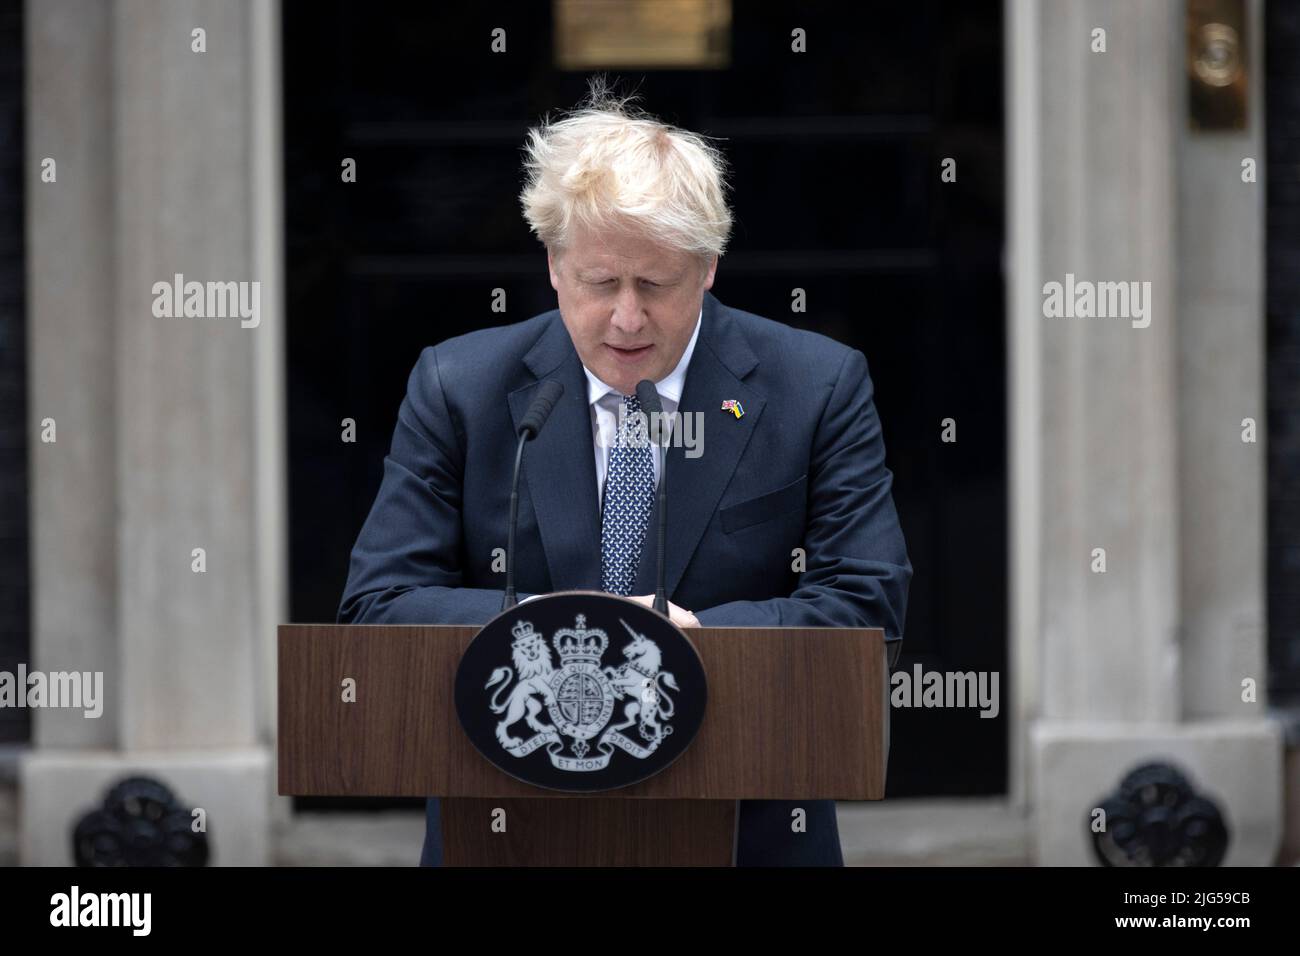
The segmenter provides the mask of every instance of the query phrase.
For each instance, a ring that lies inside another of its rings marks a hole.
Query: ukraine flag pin
[[[737,419],[743,417],[744,412],[742,404],[738,400],[732,399],[722,401],[721,410],[732,412]]]

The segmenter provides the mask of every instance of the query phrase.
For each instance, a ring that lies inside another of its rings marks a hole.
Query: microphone
[[[563,384],[554,380],[547,380],[541,384],[518,428],[518,440],[513,472],[506,555],[506,582],[501,611],[505,611],[517,604],[514,582],[514,560],[518,505],[518,487],[524,448],[527,442],[537,437],[564,391]]]
[[[563,385],[556,380],[547,380],[542,383],[519,426],[518,432],[521,436],[525,431],[530,432],[528,439],[535,438],[545,423],[564,390]]]
[[[641,380],[636,387],[636,394],[642,410],[649,416],[648,421],[658,421],[660,426],[656,442],[660,447],[660,473],[657,491],[657,559],[656,588],[653,605],[654,609],[668,618],[669,613],[665,590],[665,565],[664,560],[666,528],[666,444],[662,442],[663,420],[661,399],[653,383],[648,380]]]

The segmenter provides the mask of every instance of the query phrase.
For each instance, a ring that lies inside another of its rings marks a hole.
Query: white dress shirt
[[[598,378],[583,365],[588,383],[588,396],[591,413],[597,484],[597,504],[601,503],[608,466],[608,456],[617,436],[618,412],[622,399],[621,393]],[[654,383],[661,400],[666,421],[676,412],[684,386],[685,375],[696,344],[702,322],[702,307],[693,334],[678,364],[666,377]],[[652,445],[655,482],[658,486],[660,467],[660,451]]]

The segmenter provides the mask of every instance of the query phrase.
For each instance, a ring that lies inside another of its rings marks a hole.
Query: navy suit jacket
[[[678,413],[702,413],[697,458],[678,442],[669,447],[665,476],[668,511],[665,564],[667,598],[695,614],[704,626],[822,626],[883,628],[894,661],[902,637],[911,566],[891,496],[892,481],[864,354],[823,336],[727,307],[706,291],[699,336],[686,375]],[[565,390],[543,430],[524,452],[516,543],[516,583],[521,599],[532,593],[601,588],[601,538],[591,419],[583,367],[557,309],[513,325],[476,331],[424,349],[409,378],[378,495],[355,544],[338,618],[341,623],[485,623],[501,611],[503,575],[493,570],[493,551],[505,547],[516,430],[542,380],[557,379]],[[737,865],[842,864],[833,800],[747,801],[739,801]],[[634,594],[655,591],[655,512],[651,517]],[[423,864],[442,862],[438,802],[430,799]],[[807,811],[807,832],[792,834],[790,810],[798,805]],[[742,403],[740,419],[720,406],[729,398]],[[796,548],[804,549],[806,570],[794,571]]]

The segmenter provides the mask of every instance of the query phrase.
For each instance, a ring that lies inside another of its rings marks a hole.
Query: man
[[[568,589],[604,590],[651,605],[655,565],[655,483],[667,480],[666,586],[672,620],[680,626],[882,626],[894,660],[902,634],[911,568],[896,515],[871,380],[863,354],[826,338],[726,307],[709,292],[731,227],[721,155],[699,136],[661,123],[598,91],[570,117],[530,131],[523,213],[543,244],[559,308],[510,326],[482,330],[424,349],[411,375],[376,500],[354,548],[338,620],[355,623],[485,623],[501,610],[503,575],[493,568],[495,552],[505,546],[516,428],[543,380],[561,382],[564,395],[525,455],[514,561],[521,598]],[[737,840],[737,865],[843,865],[833,800],[740,801]],[[639,425],[636,384],[654,381],[666,414],[679,413],[664,475]],[[438,800],[429,800],[423,865],[441,865]],[[806,811],[806,831],[791,827],[795,807]],[[690,448],[683,415],[697,425]]]

